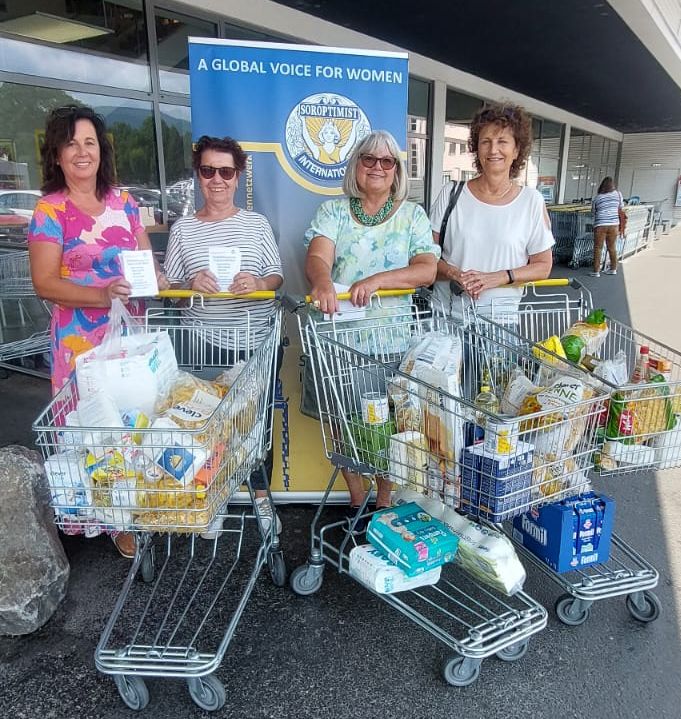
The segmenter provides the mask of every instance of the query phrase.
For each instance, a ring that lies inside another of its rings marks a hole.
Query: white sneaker
[[[604,274],[609,275],[617,275],[617,269],[609,269],[604,271]]]
[[[205,540],[215,540],[221,531],[223,527],[224,519],[224,515],[218,514],[212,522],[208,526],[207,530],[200,533],[200,537]]]
[[[600,277],[600,272],[596,271],[592,271],[588,273],[590,275],[588,276],[596,277]]]
[[[269,533],[273,518],[276,520],[276,533],[279,534],[282,532],[282,524],[272,504],[267,496],[261,497],[255,499],[254,507],[262,523],[264,532]]]

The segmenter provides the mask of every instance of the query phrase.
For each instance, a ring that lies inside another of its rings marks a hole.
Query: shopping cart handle
[[[157,296],[164,299],[188,299],[192,297],[197,297],[215,299],[237,299],[260,300],[272,300],[277,298],[276,291],[257,291],[247,294],[239,295],[227,292],[209,293],[203,293],[193,290],[164,290],[159,292]]]
[[[410,288],[406,289],[395,289],[379,290],[370,296],[387,297],[394,297],[412,295],[417,291],[416,288]],[[349,300],[351,296],[350,292],[337,293],[337,300]],[[315,304],[311,296],[312,295],[305,295],[305,303],[310,304]]]
[[[528,286],[537,287],[550,287],[571,286],[573,281],[569,278],[551,278],[547,279],[529,282],[521,283],[520,286],[524,287]]]

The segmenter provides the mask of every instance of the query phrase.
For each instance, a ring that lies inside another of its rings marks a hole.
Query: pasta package
[[[615,392],[612,396],[606,430],[606,438],[615,439],[628,444],[642,443],[653,435],[675,428],[674,405],[670,398],[670,390],[662,375],[657,375],[650,380],[650,385],[640,390]]]
[[[435,331],[422,336],[409,348],[400,366],[401,371],[412,376],[419,381],[432,386],[435,390],[420,386],[412,391],[418,392],[423,420],[422,429],[428,440],[430,451],[445,459],[456,460],[463,445],[463,424],[462,419],[456,409],[456,400],[446,395],[461,397],[460,378],[463,353],[462,343],[460,337]]]
[[[162,415],[173,406],[182,404],[190,401],[198,390],[219,399],[223,396],[223,390],[215,384],[199,378],[187,372],[178,371],[168,391],[160,398],[155,407],[155,411],[156,415]]]

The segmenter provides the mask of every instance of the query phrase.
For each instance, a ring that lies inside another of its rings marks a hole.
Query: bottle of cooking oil
[[[483,381],[480,390],[475,399],[475,406],[489,413],[498,414],[499,410],[499,401],[497,397],[491,390],[488,377],[483,376]],[[480,426],[484,427],[486,423],[486,415],[482,412],[476,412],[476,423]]]

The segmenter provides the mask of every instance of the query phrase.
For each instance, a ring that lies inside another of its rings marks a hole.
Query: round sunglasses
[[[395,167],[397,160],[393,157],[378,157],[368,154],[360,154],[360,160],[363,166],[368,169],[375,167],[377,163],[380,163],[381,168],[386,171]]]
[[[232,180],[238,170],[233,167],[221,167],[217,168],[209,165],[202,165],[198,168],[201,176],[205,179],[212,179],[217,171],[223,180]]]

